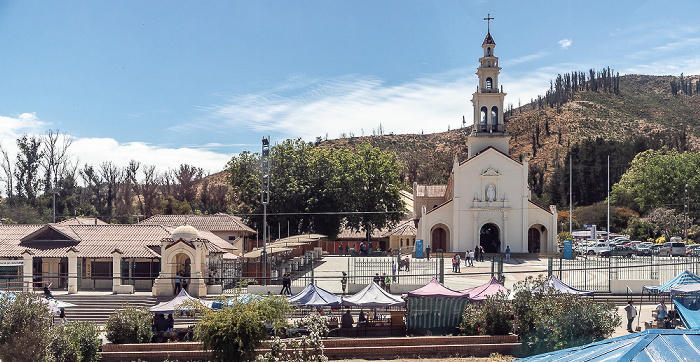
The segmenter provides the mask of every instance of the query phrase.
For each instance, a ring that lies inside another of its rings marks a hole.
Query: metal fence
[[[554,275],[566,284],[574,288],[598,292],[610,292],[612,280],[658,280],[659,285],[664,283],[686,270],[698,274],[700,257],[674,257],[640,256],[634,258],[612,257],[607,258],[595,257],[586,257],[571,259],[549,258],[548,275]]]
[[[427,284],[432,278],[442,279],[441,274],[444,270],[441,264],[442,258],[424,259],[402,259],[399,257],[390,257],[356,257],[350,259],[350,282],[354,284],[369,284],[376,275],[383,276],[391,276],[394,283],[417,285]]]

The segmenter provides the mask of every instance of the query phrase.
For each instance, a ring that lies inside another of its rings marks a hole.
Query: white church
[[[486,253],[503,253],[508,246],[512,253],[557,253],[557,213],[555,205],[550,206],[549,211],[531,202],[528,181],[528,159],[524,158],[521,162],[509,155],[510,136],[505,127],[503,116],[503,105],[505,94],[499,86],[498,77],[500,70],[495,52],[495,43],[489,30],[482,45],[484,55],[479,60],[480,66],[477,71],[479,83],[472,99],[474,111],[474,125],[467,141],[468,159],[461,161],[455,156],[450,177],[446,185],[413,185],[414,213],[418,219],[417,239],[422,239],[425,247],[430,246],[433,251],[440,249],[446,252],[464,252],[481,245]]]

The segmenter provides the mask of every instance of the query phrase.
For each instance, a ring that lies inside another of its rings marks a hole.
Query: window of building
[[[488,110],[485,106],[481,108],[481,114],[480,123],[481,131],[485,131],[484,132],[488,131],[487,126],[487,114]]]
[[[486,80],[486,89],[492,89],[492,78],[490,77],[489,76]]]
[[[491,110],[492,128],[493,131],[497,131],[498,129],[498,107],[494,106]]]

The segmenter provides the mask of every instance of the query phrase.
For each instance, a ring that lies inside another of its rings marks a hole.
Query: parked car
[[[648,246],[644,245],[641,245],[636,248],[636,255],[641,256],[651,256],[652,254],[652,248]]]
[[[612,249],[612,248],[611,244],[609,244],[603,241],[598,241],[600,242],[594,242],[590,243],[583,248],[582,251],[584,254],[593,255],[598,254],[603,251]]]
[[[700,255],[700,244],[694,244],[686,247],[686,256],[698,256],[699,253]]]
[[[659,250],[659,256],[686,256],[686,246],[684,242],[665,242]]]
[[[631,258],[635,255],[635,252],[631,247],[627,246],[617,246],[610,250],[601,251],[599,255],[602,257],[620,256],[624,257]]]
[[[658,255],[660,250],[662,246],[661,244],[655,244],[650,247],[653,255]]]

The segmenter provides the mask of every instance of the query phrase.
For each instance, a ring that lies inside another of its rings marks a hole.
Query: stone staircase
[[[125,305],[149,308],[159,303],[170,300],[174,297],[170,296],[166,297],[157,297],[147,294],[116,295],[104,293],[80,293],[76,294],[70,294],[54,295],[57,300],[75,304],[75,307],[66,308],[66,316],[68,320],[91,321],[99,325],[104,325],[109,316],[116,310],[121,308]],[[175,324],[193,324],[199,319],[191,317],[182,316],[175,314]]]

